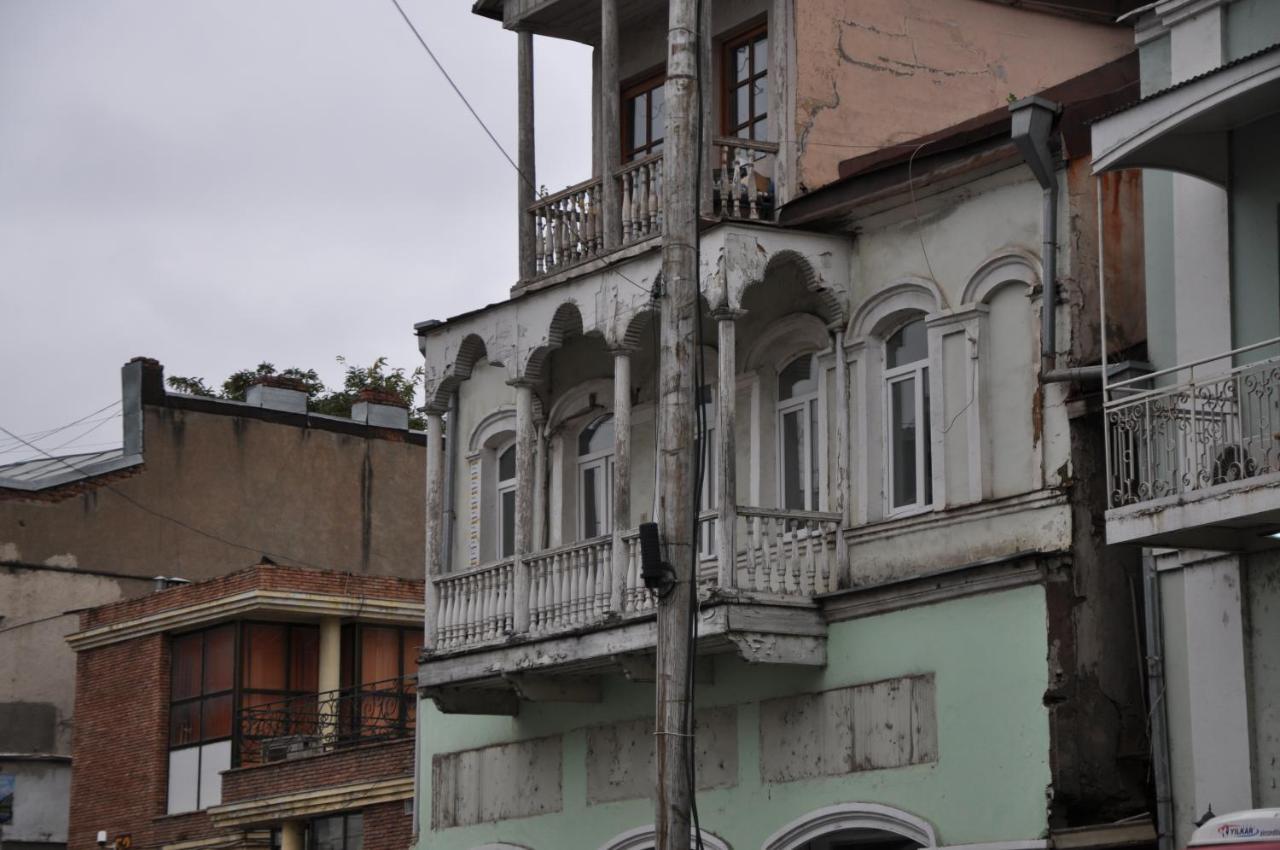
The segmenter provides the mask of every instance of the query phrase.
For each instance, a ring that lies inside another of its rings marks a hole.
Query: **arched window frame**
[[[821,420],[824,412],[820,410],[820,388],[823,376],[816,352],[799,354],[787,360],[778,371],[778,389],[775,404],[775,426],[777,501],[780,508],[813,511],[819,509],[821,494]],[[787,504],[788,453],[786,419],[798,415],[801,424],[797,471],[800,482],[800,504]],[[801,361],[807,362],[809,369],[808,381],[813,385],[808,391],[782,399],[782,377],[790,367]]]
[[[470,568],[504,559],[502,552],[502,517],[498,467],[502,452],[515,445],[515,414],[512,408],[504,406],[484,417],[472,431],[467,447],[466,466],[466,483],[459,481],[459,487],[465,488],[467,525],[459,530],[468,547],[468,561]],[[510,489],[514,495],[514,479]],[[514,503],[511,516],[514,521]]]
[[[651,825],[630,830],[616,836],[601,846],[599,850],[654,850],[656,839],[656,829]],[[708,850],[733,850],[730,846],[717,836],[704,829],[701,832],[702,844]],[[691,842],[696,842],[696,837],[691,828]]]
[[[880,804],[870,803],[844,803],[815,810],[788,824],[768,838],[762,845],[763,850],[806,850],[827,836],[832,836],[844,831],[871,830],[892,834],[914,842],[924,848],[937,847],[936,833],[930,822],[908,812]]]
[[[611,533],[612,527],[613,475],[614,445],[612,439],[607,446],[595,448],[584,453],[581,449],[581,439],[590,430],[596,430],[608,424],[611,434],[613,429],[613,413],[611,411],[591,418],[579,430],[574,442],[575,454],[575,481],[578,498],[577,507],[578,539],[585,540]],[[595,506],[595,529],[588,527],[586,485],[588,473],[593,476],[596,493]]]
[[[515,544],[515,505],[517,485],[515,452],[516,444],[513,438],[495,448],[494,453],[496,459],[494,464],[495,478],[493,512],[498,519],[497,526],[497,558],[501,560],[514,556]],[[504,477],[504,461],[510,454],[510,476]]]
[[[931,356],[928,327],[924,315],[911,314],[884,336],[884,365],[882,369],[882,408],[884,416],[884,452],[886,515],[892,517],[915,513],[930,509],[934,502],[932,480],[933,428],[930,419],[930,396]],[[902,426],[894,403],[896,390],[908,387],[905,396],[909,393],[915,423],[912,464],[914,468],[911,499],[899,498],[896,442],[898,433]],[[924,338],[924,351],[921,357],[899,364],[890,365],[890,341],[916,325]]]

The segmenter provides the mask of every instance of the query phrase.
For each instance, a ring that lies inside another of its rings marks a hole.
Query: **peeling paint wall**
[[[1275,651],[1280,645],[1280,554],[1269,553],[1249,556],[1246,582],[1248,602],[1246,646],[1249,662],[1250,705],[1254,744],[1254,766],[1255,804],[1261,807],[1280,807],[1280,655]]]
[[[1092,24],[976,0],[807,0],[796,7],[797,54],[795,136],[798,142],[798,180],[811,192],[836,178],[838,162],[878,147],[924,135],[992,109],[1078,75],[1132,50],[1132,29]]]

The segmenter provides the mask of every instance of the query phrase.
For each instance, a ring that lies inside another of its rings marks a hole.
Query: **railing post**
[[[600,146],[603,240],[603,249],[607,252],[618,248],[622,241],[622,195],[616,173],[621,160],[621,115],[619,67],[619,40],[617,0],[601,0],[601,73]]]
[[[519,634],[528,632],[530,624],[530,597],[531,583],[527,556],[533,551],[532,524],[535,428],[533,421],[533,384],[524,378],[512,382],[516,392],[516,486],[514,576],[514,631]]]
[[[338,739],[338,711],[341,683],[340,673],[341,657],[341,619],[335,616],[321,617],[319,635],[318,688],[319,735],[324,744],[332,746]]]
[[[444,554],[442,550],[443,530],[443,474],[444,460],[442,448],[443,422],[440,412],[428,411],[426,415],[426,432],[425,559],[426,572],[425,597],[424,649],[431,650],[436,646],[438,619],[438,591],[433,579],[444,573]]]
[[[614,436],[613,519],[608,613],[622,612],[627,560],[622,534],[630,527],[631,465],[630,461],[631,429],[631,349],[621,347],[613,349],[614,361]]]
[[[519,30],[518,38],[518,172],[519,270],[522,281],[536,276],[536,257],[537,251],[534,216],[530,211],[536,196],[534,113],[534,75],[533,34],[526,30]]]
[[[718,323],[718,365],[719,381],[716,411],[716,433],[718,437],[718,493],[719,518],[717,525],[718,586],[722,589],[732,589],[737,585],[736,521],[737,517],[736,488],[736,381],[735,321],[744,313],[726,306],[716,309],[714,315]]]

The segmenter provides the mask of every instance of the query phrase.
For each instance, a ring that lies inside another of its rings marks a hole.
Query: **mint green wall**
[[[1233,345],[1237,347],[1280,336],[1280,165],[1275,158],[1275,141],[1280,135],[1280,115],[1274,115],[1235,131],[1231,136],[1232,182],[1230,198],[1231,232],[1231,297]],[[1258,351],[1258,356],[1274,356],[1275,350]],[[1280,3],[1272,4],[1280,13]]]
[[[1280,41],[1280,4],[1273,0],[1237,0],[1226,9],[1225,48],[1227,62],[1246,56]]]
[[[1157,370],[1177,365],[1173,263],[1173,182],[1171,173],[1146,169],[1143,173],[1144,232],[1148,359]],[[1145,96],[1168,86],[1171,80],[1171,40],[1167,35],[1141,45],[1139,53],[1141,95]]]
[[[1041,700],[1047,685],[1047,621],[1044,591],[1035,585],[831,625],[828,666],[820,670],[767,666],[750,667],[733,658],[717,658],[714,684],[699,686],[698,706],[738,705],[738,787],[699,793],[703,828],[725,839],[734,850],[755,850],[775,830],[815,809],[842,802],[875,802],[904,809],[933,823],[941,844],[1040,838],[1047,825],[1045,791],[1050,782],[1048,717]],[[652,803],[648,799],[586,806],[584,726],[652,715],[653,686],[609,678],[602,703],[590,705],[524,704],[519,718],[442,715],[427,705],[419,716],[423,785],[421,850],[465,850],[501,840],[540,850],[594,850],[621,832],[653,823]],[[761,784],[759,764],[759,700],[927,672],[936,675],[939,759],[936,763],[768,785]],[[564,732],[563,812],[428,833],[432,755]]]

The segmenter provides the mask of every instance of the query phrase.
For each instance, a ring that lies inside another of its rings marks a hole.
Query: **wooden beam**
[[[558,677],[530,674],[510,674],[502,677],[513,686],[519,698],[533,702],[599,703],[603,699],[599,679],[584,677]]]

